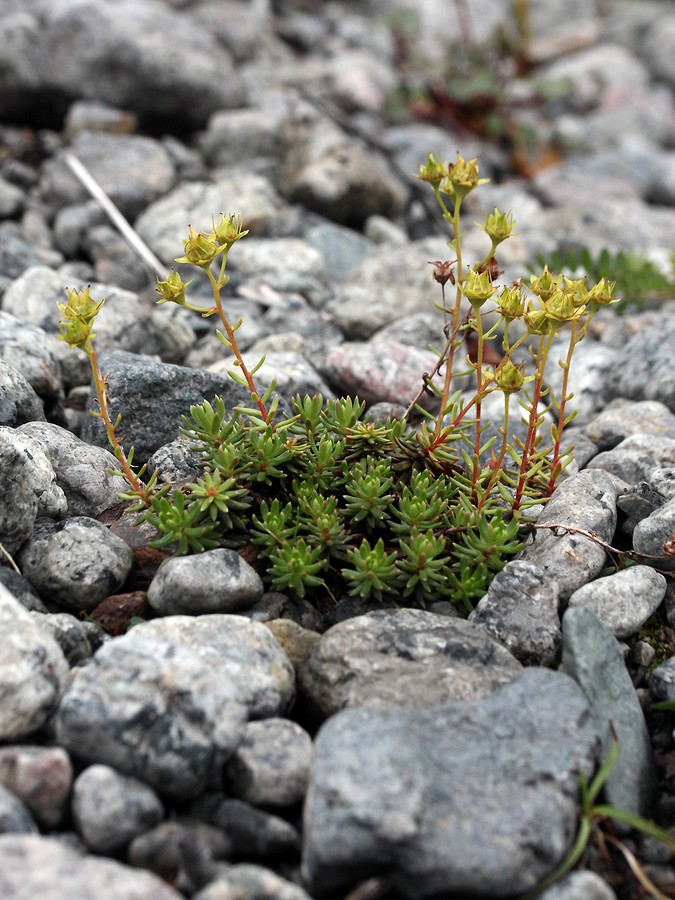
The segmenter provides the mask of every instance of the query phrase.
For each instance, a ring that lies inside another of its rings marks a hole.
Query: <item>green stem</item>
[[[224,328],[230,346],[235,356],[236,361],[235,365],[240,369],[251,394],[251,398],[257,406],[266,425],[274,427],[268,411],[257,390],[251,374],[243,359],[236,337],[235,331],[230,324],[223,307],[220,290],[225,261],[223,257],[220,276],[217,280],[209,268],[205,270],[211,283],[217,313]]]

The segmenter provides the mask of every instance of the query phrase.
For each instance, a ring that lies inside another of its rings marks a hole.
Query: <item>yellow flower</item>
[[[231,215],[227,218],[221,213],[218,223],[214,223],[213,237],[218,244],[230,246],[238,240],[248,234],[248,231],[242,229],[243,221],[241,216]]]
[[[526,381],[533,381],[533,376],[526,378],[524,374],[524,362],[517,366],[512,362],[508,356],[505,357],[489,377],[502,392],[508,394],[518,392]]]
[[[606,306],[619,301],[614,298],[613,294],[615,286],[615,282],[607,282],[604,277],[592,287],[588,293],[588,302],[598,306]]]
[[[495,293],[496,289],[493,285],[491,277],[487,271],[479,273],[472,269],[470,269],[460,286],[460,290],[473,306],[480,306]]]
[[[72,289],[67,289],[67,304],[57,303],[57,305],[67,320],[81,320],[85,322],[92,322],[100,310],[105,301],[95,302],[90,295],[90,286],[80,292]]]
[[[557,290],[545,301],[543,301],[545,314],[548,320],[553,323],[561,324],[578,319],[585,313],[585,306],[575,304],[575,298],[573,293]]]
[[[157,302],[160,304],[167,302],[173,302],[180,306],[186,305],[185,289],[192,282],[183,282],[181,276],[176,271],[172,269],[169,274],[167,280],[163,281],[157,279],[156,291],[160,294],[160,298]]]
[[[553,294],[559,287],[561,281],[560,276],[554,277],[546,265],[540,276],[531,276],[530,281],[530,288],[536,295],[545,300]]]
[[[478,178],[479,171],[476,158],[466,162],[459,152],[455,164],[448,164],[448,176],[444,179],[442,190],[460,200],[481,184],[486,183],[490,180]]]
[[[525,309],[524,299],[522,294],[521,287],[504,287],[498,297],[499,305],[496,311],[507,319],[513,319],[522,317]]]
[[[512,235],[515,224],[510,213],[504,213],[495,208],[494,212],[487,215],[485,223],[482,227],[492,242],[495,247]]]
[[[432,185],[438,186],[444,178],[448,177],[448,166],[439,159],[438,160],[430,153],[427,162],[423,164],[418,164],[418,172],[413,176]]]
[[[190,225],[190,237],[184,241],[185,256],[176,259],[176,262],[183,263],[189,263],[204,268],[208,268],[216,257],[223,250],[216,242],[214,232],[208,235],[204,232],[197,233]]]

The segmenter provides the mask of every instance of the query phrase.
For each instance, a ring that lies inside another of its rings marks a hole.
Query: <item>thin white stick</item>
[[[65,160],[67,164],[91,195],[99,204],[106,213],[112,222],[132,248],[149,268],[161,278],[165,278],[167,269],[153,253],[125,218],[91,174],[76,156],[70,153],[65,153]]]

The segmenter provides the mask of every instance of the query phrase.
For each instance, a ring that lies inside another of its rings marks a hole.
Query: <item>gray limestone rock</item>
[[[646,565],[637,565],[608,576],[594,580],[576,590],[569,598],[569,608],[582,607],[594,613],[597,618],[616,638],[625,639],[635,634],[660,605],[665,595],[667,583],[664,576]]]
[[[48,456],[56,475],[56,481],[66,496],[68,515],[94,517],[118,503],[118,496],[122,483],[121,479],[110,474],[109,469],[119,469],[117,461],[110,451],[102,447],[95,447],[80,439],[69,431],[55,424],[46,422],[29,422],[17,429],[18,434],[24,434],[39,442]]]
[[[97,764],[88,767],[78,776],[73,785],[72,812],[76,829],[89,849],[100,854],[115,852],[127,845],[134,838],[163,819],[164,810],[162,802],[152,788],[132,777],[122,775],[108,766]]]
[[[56,719],[56,731],[59,742],[74,755],[87,762],[105,764],[145,782],[168,796],[181,798],[198,795],[219,771],[240,740],[244,717],[244,709],[232,684],[215,665],[209,664],[192,649],[175,641],[137,634],[138,626],[125,635],[108,642],[100,648],[86,667],[77,670],[63,698]]]
[[[619,758],[604,788],[607,802],[643,815],[649,815],[656,791],[656,774],[650,741],[641,707],[625,665],[619,643],[588,608],[571,608],[563,616],[563,656],[561,668],[579,683],[588,699],[597,732],[603,739],[603,759],[609,751],[611,740],[611,722],[619,742]]]
[[[0,309],[0,360],[20,373],[41,399],[52,401],[64,395],[59,357],[62,352],[54,335],[48,334],[41,329],[25,322],[5,311]]]
[[[161,564],[148,589],[148,602],[153,609],[162,615],[184,614],[195,615],[206,613],[230,613],[249,608],[263,596],[263,585],[259,575],[237,552],[226,549],[214,549],[197,555],[168,558]]]
[[[16,439],[12,429],[2,428],[0,432],[0,487],[2,491],[3,502],[0,508],[0,541],[9,555],[15,553],[31,534],[37,517],[38,499],[33,486],[33,468],[25,448]]]
[[[426,707],[461,699],[476,699],[486,696],[513,679],[520,671],[520,662],[474,623],[421,610],[395,609],[378,611],[349,619],[330,628],[306,658],[299,664],[298,679],[302,695],[321,718],[327,718],[345,707],[359,706],[382,707],[397,705],[412,708]]]
[[[663,546],[675,539],[675,497],[638,523],[633,532],[633,548],[638,552],[661,558],[653,561],[659,568],[670,569],[675,569],[675,559],[672,554],[667,557]]]
[[[340,712],[322,727],[315,742],[315,759],[305,811],[305,840],[303,867],[311,893],[318,898],[342,895],[357,883],[385,871],[393,887],[410,899],[448,895],[500,898],[520,895],[552,871],[569,849],[576,830],[579,769],[588,777],[596,765],[597,737],[582,690],[564,674],[533,667],[489,697],[422,709],[351,709]]]
[[[654,469],[675,465],[675,438],[663,437],[651,434],[633,434],[623,440],[614,449],[599,453],[587,464],[589,469],[602,469],[617,476],[631,485],[648,480]]]
[[[656,400],[634,402],[623,399],[616,399],[584,426],[587,436],[596,443],[601,451],[610,450],[626,438],[634,434],[646,434],[675,439],[675,414],[662,403]]]
[[[0,739],[4,742],[27,737],[47,723],[55,711],[63,691],[68,671],[68,664],[58,644],[48,632],[41,628],[4,586],[0,584],[0,632],[4,636],[0,646]]]
[[[312,754],[312,741],[308,733],[295,722],[279,717],[248,723],[240,745],[228,762],[225,772],[226,785],[230,794],[255,806],[268,807],[284,807],[300,803],[304,798],[310,773]]]
[[[64,492],[58,483],[55,471],[43,445],[27,433],[16,430],[0,428],[0,439],[3,445],[11,444],[18,449],[28,464],[31,486],[37,498],[37,518],[45,517],[59,519],[67,513],[67,501]],[[45,423],[36,422],[38,428]]]
[[[44,405],[33,388],[21,372],[4,362],[0,362],[0,425],[14,428],[26,422],[45,420]]]
[[[54,829],[60,825],[67,811],[73,777],[73,768],[69,757],[63,748],[21,745],[0,748],[0,782],[22,801],[38,824],[45,830]]]
[[[128,544],[94,519],[82,516],[58,522],[42,520],[36,525],[29,540],[25,542],[17,559],[22,573],[40,593],[44,599],[52,601],[68,611],[92,610],[98,603],[121,587],[132,567],[133,553]]]
[[[588,582],[599,573],[605,564],[605,550],[591,538],[575,532],[575,528],[590,532],[606,542],[612,542],[616,525],[616,491],[611,476],[600,470],[584,470],[565,481],[558,487],[537,521],[537,530],[533,541],[522,553],[521,558],[538,566],[548,575],[558,582],[561,600],[566,600],[575,590]],[[553,526],[562,526],[559,530]],[[564,531],[569,526],[570,532]]]
[[[198,656],[225,683],[233,685],[238,702],[246,706],[250,718],[265,718],[282,714],[290,708],[295,698],[295,673],[287,656],[270,631],[262,624],[237,615],[212,614],[195,617],[175,615],[136,625],[126,638],[133,641],[158,640],[185,647]]]
[[[608,389],[611,395],[636,400],[658,400],[675,413],[675,371],[671,362],[675,356],[675,327],[669,312],[661,313],[657,320],[641,329],[631,338],[622,350],[622,361],[608,377]]]
[[[491,637],[498,641],[523,664],[551,665],[555,659],[561,642],[561,628],[558,610],[558,588],[556,582],[535,565],[521,560],[511,560],[493,579],[486,595],[482,598],[469,618],[475,624],[484,628]]]
[[[123,897],[127,900],[181,900],[182,895],[154,875],[140,870],[131,868],[113,860],[80,854],[60,840],[34,835],[0,835],[0,895],[15,900],[33,900],[33,898],[53,896],[55,884],[60,894],[70,900],[89,900],[93,897],[108,900]]]

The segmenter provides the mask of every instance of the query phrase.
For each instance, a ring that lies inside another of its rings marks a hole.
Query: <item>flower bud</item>
[[[176,262],[193,264],[202,268],[208,268],[221,250],[215,240],[215,234],[208,235],[204,232],[198,233],[190,226],[190,237],[184,241],[185,256],[176,259]]]
[[[442,180],[448,176],[448,165],[434,158],[433,154],[429,154],[428,161],[424,164],[418,165],[418,172],[414,177],[431,184],[436,187],[440,184]]]
[[[165,281],[157,279],[156,290],[161,296],[157,303],[173,302],[180,306],[186,305],[185,290],[191,282],[184,283],[179,273],[172,269]]]
[[[575,305],[573,293],[560,290],[556,290],[544,303],[544,312],[549,321],[555,325],[573,321],[579,318],[585,311],[585,306],[579,306]]]
[[[479,307],[495,293],[496,289],[493,285],[489,272],[486,271],[479,273],[470,268],[464,280],[460,285],[460,290],[474,307]]]
[[[507,355],[493,372],[492,378],[495,384],[503,393],[510,394],[519,391],[525,382],[524,369],[524,363],[517,367]]]
[[[461,200],[481,184],[487,183],[490,179],[481,179],[477,176],[479,171],[475,158],[467,162],[458,152],[456,163],[448,165],[448,174],[443,183],[443,190],[457,199]]]
[[[85,322],[92,322],[104,304],[105,300],[96,303],[90,295],[90,286],[81,291],[67,289],[67,304],[56,303],[67,320],[81,320]]]
[[[59,329],[59,333],[58,337],[65,342],[72,348],[77,348],[84,349],[89,339],[95,337],[91,330],[93,320],[88,322],[81,318],[73,318],[66,321],[59,321],[58,325]]]
[[[551,332],[552,324],[544,309],[535,310],[530,303],[524,315],[524,320],[529,332],[535,334],[543,335]]]
[[[495,247],[500,243],[512,235],[515,224],[510,213],[504,213],[495,208],[494,212],[487,215],[483,229],[491,240]]]
[[[218,222],[214,224],[213,237],[218,244],[230,246],[238,240],[248,234],[248,230],[242,230],[243,221],[241,216],[231,215],[227,218],[221,214]]]
[[[606,306],[619,301],[613,297],[615,282],[607,282],[604,277],[592,287],[588,293],[588,302],[598,306]]]
[[[523,316],[525,309],[524,299],[520,287],[504,287],[498,298],[499,302],[497,312],[507,319],[515,319]]]
[[[560,281],[560,277],[554,277],[546,265],[540,276],[531,276],[530,281],[530,290],[544,300],[551,296],[559,287]]]

